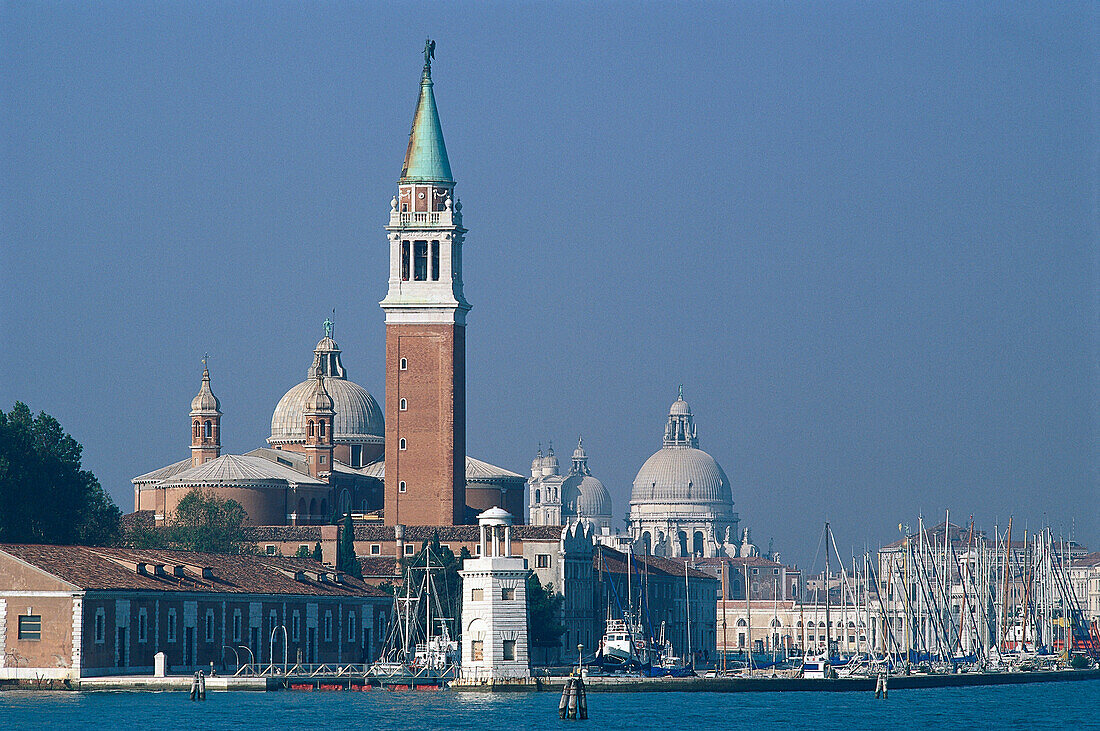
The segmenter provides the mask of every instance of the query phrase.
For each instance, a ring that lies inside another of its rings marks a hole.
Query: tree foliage
[[[162,532],[167,547],[201,552],[233,554],[250,553],[256,551],[243,526],[248,514],[236,500],[221,498],[213,492],[195,488],[188,492],[179,502],[174,513],[170,516],[167,529]]]
[[[119,535],[121,514],[92,473],[81,468],[82,446],[64,431],[57,420],[43,412],[33,417],[26,403],[16,402],[10,413],[0,412],[0,542],[102,545],[112,543]]]
[[[536,575],[532,572],[527,578],[527,588],[529,631],[530,640],[532,645],[547,647],[560,647],[560,639],[565,630],[564,626],[560,623],[561,611],[564,598],[561,594],[555,593],[552,584],[548,583],[544,586],[540,584]]]
[[[362,578],[362,569],[355,552],[354,543],[354,528],[350,513],[346,513],[340,531],[336,562],[336,569],[358,578]]]

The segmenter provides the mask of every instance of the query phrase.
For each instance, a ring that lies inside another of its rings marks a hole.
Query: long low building
[[[0,679],[61,679],[118,674],[152,674],[155,654],[165,652],[169,672],[192,672],[214,664],[220,671],[241,662],[300,661],[306,663],[362,662],[376,657],[384,640],[393,598],[373,586],[308,559],[245,555],[222,555],[177,551],[11,544],[0,546]]]

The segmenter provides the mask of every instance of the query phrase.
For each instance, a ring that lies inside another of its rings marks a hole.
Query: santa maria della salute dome
[[[670,408],[661,448],[642,465],[634,481],[629,514],[631,536],[641,552],[672,556],[699,555],[710,557],[730,553],[729,546],[736,545],[738,516],[734,511],[730,482],[724,470],[710,454],[699,449],[693,414],[680,389],[680,395]]]

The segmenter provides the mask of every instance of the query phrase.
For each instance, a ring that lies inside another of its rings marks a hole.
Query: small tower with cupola
[[[313,389],[305,404],[306,430],[305,451],[311,477],[320,478],[331,473],[334,447],[333,422],[335,414],[333,400],[325,389],[323,372],[319,369],[315,372]]]
[[[191,403],[190,417],[192,430],[191,454],[193,467],[220,457],[220,419],[222,414],[219,401],[212,391],[209,370],[204,356],[202,379],[200,390]]]

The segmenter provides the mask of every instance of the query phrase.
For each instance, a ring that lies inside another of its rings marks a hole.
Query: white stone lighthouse
[[[480,557],[465,560],[461,574],[463,581],[462,640],[462,679],[469,681],[488,681],[510,679],[524,679],[530,677],[529,666],[526,583],[529,572],[522,557],[512,555],[511,539],[512,515],[500,508],[495,507],[478,515],[480,530]]]

